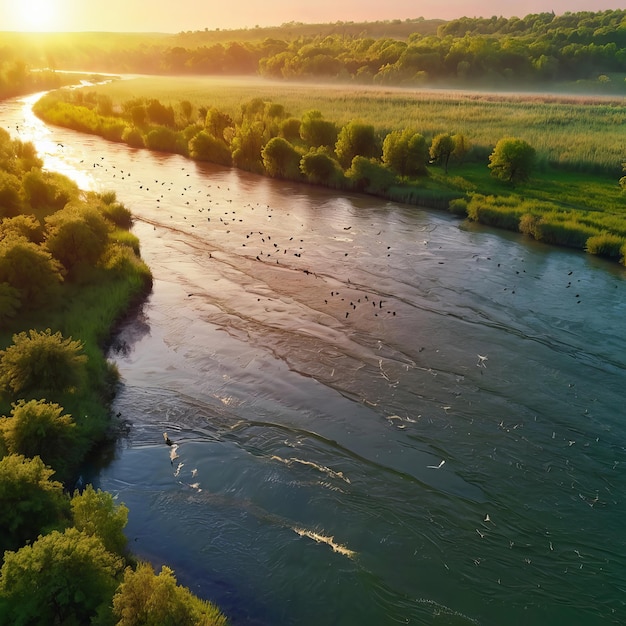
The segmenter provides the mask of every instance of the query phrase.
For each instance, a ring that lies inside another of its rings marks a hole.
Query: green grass
[[[392,88],[282,83],[249,78],[244,79],[171,77],[149,77],[116,82],[88,89],[109,95],[117,103],[137,97],[156,98],[165,104],[174,104],[186,99],[196,106],[214,106],[234,117],[239,116],[241,104],[255,97],[282,104],[291,115],[299,117],[308,110],[319,109],[327,119],[343,125],[356,118],[373,125],[382,136],[393,129],[413,128],[429,138],[441,132],[464,133],[473,145],[488,155],[500,137],[515,136],[525,140],[534,147],[543,166],[554,165],[573,171],[593,170],[618,175],[625,156],[624,142],[619,131],[626,123],[626,98],[605,98],[598,96],[572,96],[471,93],[450,91],[419,91]]]

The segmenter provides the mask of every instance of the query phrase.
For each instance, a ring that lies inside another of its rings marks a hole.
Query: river
[[[128,147],[40,123],[29,110],[33,97],[0,103],[3,126],[22,140],[33,140],[48,168],[64,172],[86,189],[114,190],[136,217],[134,228],[154,277],[154,290],[140,312],[122,327],[110,351],[123,379],[114,408],[133,426],[91,481],[114,494],[130,508],[127,533],[132,551],[158,565],[167,562],[194,592],[219,604],[234,625],[385,624],[482,625],[592,625],[626,623],[626,473],[624,392],[626,384],[626,285],[624,268],[583,254],[548,247],[511,234],[466,224],[446,214],[355,195],[341,194]]]

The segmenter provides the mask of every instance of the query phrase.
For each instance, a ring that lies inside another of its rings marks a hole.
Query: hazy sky
[[[519,16],[552,10],[556,13],[626,8],[626,0],[523,0],[515,2],[495,0],[306,0],[178,0],[0,0],[0,30],[118,31],[135,32],[178,32],[186,30],[220,29],[276,25],[292,21],[311,23],[324,23],[340,21],[367,21],[414,18],[420,17],[450,19],[462,16]]]

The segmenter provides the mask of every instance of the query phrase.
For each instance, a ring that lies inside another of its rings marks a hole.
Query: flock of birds
[[[306,263],[306,243],[303,223],[296,226],[297,232],[287,235],[281,234],[281,228],[245,230],[245,223],[256,210],[253,220],[256,226],[263,220],[270,224],[288,219],[291,215],[276,210],[268,204],[246,202],[240,206],[234,205],[230,187],[214,183],[208,183],[197,189],[187,180],[190,176],[185,167],[181,167],[177,177],[179,181],[153,179],[149,181],[136,179],[129,171],[105,162],[104,157],[100,157],[100,162],[93,162],[93,168],[101,168],[110,178],[122,181],[132,180],[134,191],[147,195],[164,218],[175,222],[181,219],[186,227],[196,229],[199,235],[209,223],[214,232],[218,231],[230,237],[230,244],[239,247],[239,253],[254,261],[301,273],[306,277],[324,279],[323,271],[311,269]],[[372,317],[392,318],[397,316],[398,312],[389,306],[390,299],[357,286],[348,277],[344,287],[345,293],[334,287],[328,290],[323,298],[324,305],[336,305],[336,316],[345,320],[356,314],[357,310],[368,311]],[[392,247],[380,241],[380,257],[391,258]],[[341,230],[337,238],[345,243],[346,236],[353,227],[337,225]],[[344,249],[336,256],[349,257],[352,251]],[[180,183],[181,175],[185,182]],[[171,208],[176,207],[176,214]]]

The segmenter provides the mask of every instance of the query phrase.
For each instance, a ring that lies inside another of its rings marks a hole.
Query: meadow
[[[546,94],[469,92],[330,84],[284,83],[253,78],[161,77],[147,77],[125,81],[116,81],[92,88],[96,92],[105,94],[118,103],[135,98],[156,98],[163,103],[174,105],[185,99],[197,107],[214,105],[235,119],[240,114],[241,104],[255,98],[282,104],[290,115],[301,117],[304,112],[315,109],[341,126],[355,119],[373,125],[382,136],[394,129],[412,128],[429,138],[439,133],[463,133],[476,149],[488,156],[499,138],[506,136],[520,137],[532,145],[537,152],[540,167],[556,166],[563,170],[595,172],[618,176],[625,156],[623,138],[618,130],[626,125],[626,98],[612,97]]]

